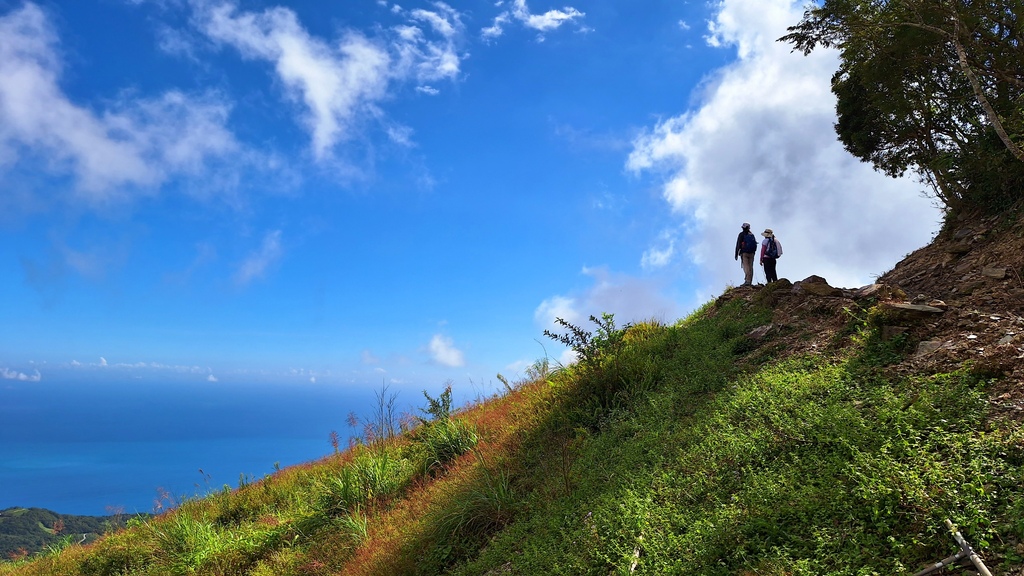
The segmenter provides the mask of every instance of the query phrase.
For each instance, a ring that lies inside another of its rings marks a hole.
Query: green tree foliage
[[[938,198],[951,210],[998,209],[1019,199],[1024,181],[1024,42],[1024,0],[995,0],[984,2],[961,0],[828,0],[808,7],[800,21],[780,40],[807,54],[819,47],[839,49],[840,65],[832,80],[832,91],[837,97],[837,134],[847,150],[889,176],[898,177],[911,170],[929,184]]]

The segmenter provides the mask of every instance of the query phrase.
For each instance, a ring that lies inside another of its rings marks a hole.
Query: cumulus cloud
[[[560,318],[572,324],[589,329],[593,328],[589,321],[591,315],[600,318],[603,313],[614,314],[616,324],[620,326],[627,323],[652,319],[671,321],[679,316],[681,309],[667,293],[662,280],[641,278],[619,273],[613,273],[605,267],[583,268],[582,273],[592,279],[592,285],[580,292],[566,295],[557,295],[543,301],[534,312],[535,323],[542,328],[561,333],[565,330],[555,324],[555,319]]]
[[[644,252],[641,261],[641,266],[645,269],[655,269],[664,267],[670,262],[675,254],[676,239],[670,230],[662,233],[659,237],[657,246],[652,247]]]
[[[264,275],[269,267],[277,262],[283,255],[283,249],[281,245],[281,230],[275,230],[265,234],[261,247],[244,260],[235,275],[236,284],[244,285]]]
[[[211,374],[207,376],[207,381],[213,383],[215,383],[219,381],[217,377],[216,377],[212,374]]]
[[[270,8],[258,13],[240,10],[234,2],[210,2],[195,0],[197,26],[214,42],[234,47],[246,58],[270,62],[289,96],[301,105],[303,122],[311,133],[313,152],[319,159],[329,157],[333,147],[351,137],[360,123],[380,115],[379,102],[385,98],[392,82],[410,80],[422,82],[457,78],[460,59],[456,46],[463,27],[458,12],[442,2],[435,3],[435,10],[420,9],[405,13],[409,23],[392,28],[393,37],[376,41],[357,31],[348,30],[332,43],[315,37],[303,27],[294,11],[281,7]]]
[[[58,53],[59,39],[45,12],[32,2],[0,17],[0,93],[0,175],[5,167],[25,163],[52,175],[73,177],[78,192],[95,201],[103,201],[129,190],[154,190],[175,176],[199,176],[210,161],[236,152],[239,146],[226,126],[230,106],[214,94],[196,97],[174,90],[150,99],[124,99],[99,112],[76,104],[61,90],[60,83],[63,65]]]
[[[37,370],[33,370],[33,374],[28,374],[4,367],[5,368],[0,368],[0,378],[12,380],[31,382],[37,382],[41,381],[42,377],[41,373]]]
[[[636,172],[654,172],[664,177],[662,196],[687,229],[685,254],[702,273],[704,296],[718,292],[727,283],[738,283],[743,278],[738,265],[730,258],[741,222],[750,221],[757,233],[770,226],[787,248],[779,264],[779,275],[795,280],[817,273],[838,286],[857,286],[868,282],[871,275],[881,273],[903,255],[927,242],[941,215],[931,202],[920,195],[921,186],[911,181],[888,179],[846,153],[833,131],[835,101],[828,83],[838,63],[836,53],[820,50],[807,57],[791,52],[789,46],[775,41],[801,17],[802,4],[786,0],[722,0],[706,40],[713,46],[736,50],[737,60],[707,78],[696,108],[659,122],[636,139],[626,167]]]
[[[443,366],[450,367],[462,367],[465,363],[463,352],[455,347],[452,339],[437,333],[432,338],[429,344],[428,349],[431,357],[433,361]]]
[[[484,28],[480,33],[485,40],[492,40],[501,36],[506,26],[513,22],[518,22],[527,28],[538,31],[540,40],[544,40],[544,34],[557,29],[566,24],[580,20],[585,17],[584,13],[572,7],[566,7],[560,10],[553,9],[541,14],[532,13],[524,0],[514,0],[510,9],[502,12],[495,18],[491,26]]]

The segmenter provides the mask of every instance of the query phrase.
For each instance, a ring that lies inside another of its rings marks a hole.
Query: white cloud
[[[441,1],[434,4],[437,11],[419,9],[409,12],[409,24],[392,28],[397,34],[397,38],[390,47],[397,55],[395,68],[392,75],[400,79],[412,78],[420,82],[434,81],[444,79],[455,80],[459,74],[461,57],[458,52],[457,45],[465,31],[459,13]],[[420,27],[421,23],[426,24],[441,40],[434,40]]]
[[[390,125],[385,130],[390,140],[396,144],[405,147],[412,147],[414,144],[412,139],[413,129],[407,126],[397,125]]]
[[[110,364],[105,357],[99,357],[98,362],[85,364],[73,359],[65,365],[66,367],[81,370],[89,370],[97,368],[125,370],[123,369],[134,370],[139,369],[148,370],[171,371],[180,373],[199,374],[207,374],[211,373],[211,369],[207,367],[176,365],[169,365],[156,362],[145,362],[141,361],[133,362],[122,362]]]
[[[245,285],[255,279],[263,276],[268,268],[279,260],[283,254],[283,249],[281,245],[281,230],[275,230],[265,234],[261,247],[247,258],[240,266],[235,276],[236,284]]]
[[[465,363],[463,352],[455,347],[451,338],[438,334],[433,336],[428,346],[429,352],[433,361],[441,365],[449,367],[462,367]]]
[[[0,92],[0,166],[31,162],[42,171],[59,176],[73,175],[79,193],[94,201],[103,201],[131,190],[154,190],[174,176],[197,176],[205,171],[207,163],[237,151],[239,145],[225,126],[230,107],[213,94],[197,98],[173,90],[155,98],[118,101],[105,110],[97,111],[75,104],[60,88],[62,63],[58,55],[59,40],[44,11],[31,2],[0,17]]]
[[[524,0],[514,0],[510,10],[503,11],[495,18],[491,26],[482,29],[481,34],[485,40],[491,40],[503,35],[505,26],[514,20],[526,27],[538,32],[540,41],[544,39],[544,34],[557,29],[566,24],[584,18],[586,14],[572,7],[566,7],[560,10],[553,9],[541,14],[532,13]],[[501,6],[500,2],[497,6]]]
[[[198,63],[199,59],[197,55],[197,43],[195,39],[182,30],[172,28],[163,24],[156,30],[157,44],[160,49],[167,54],[176,55]]]
[[[507,12],[503,12],[496,17],[492,25],[481,30],[481,36],[486,40],[496,39],[504,33],[504,28],[511,20],[511,15]]]
[[[711,45],[736,48],[738,59],[707,78],[697,108],[662,121],[636,139],[626,166],[634,171],[658,171],[665,176],[662,196],[691,232],[684,239],[688,255],[700,270],[705,297],[718,292],[727,283],[738,283],[743,278],[737,264],[730,258],[741,221],[750,221],[757,232],[771,226],[787,249],[779,264],[779,276],[797,280],[816,273],[838,286],[857,286],[868,282],[871,275],[883,272],[906,253],[927,242],[941,215],[929,201],[920,197],[920,186],[910,181],[887,179],[845,152],[833,132],[834,102],[828,83],[838,63],[835,53],[820,50],[807,57],[791,52],[789,46],[775,41],[801,16],[802,4],[781,0],[724,0],[714,21],[709,24]]]
[[[544,32],[556,29],[567,23],[579,18],[581,18],[586,15],[573,7],[567,7],[562,10],[550,10],[541,14],[534,14],[530,12],[525,0],[514,0],[512,11],[512,15],[526,26],[540,32]]]
[[[349,136],[354,121],[360,113],[372,113],[376,102],[386,94],[390,58],[384,49],[358,32],[348,32],[333,46],[312,36],[302,27],[293,11],[280,7],[268,9],[260,13],[238,12],[234,3],[219,3],[199,12],[199,26],[212,40],[235,47],[247,58],[265,60],[274,64],[276,74],[288,90],[291,97],[301,102],[305,109],[304,122],[312,134],[313,151],[319,157],[324,157],[337,142]]]
[[[578,354],[574,350],[570,349],[565,349],[561,354],[558,359],[558,363],[563,366],[568,366],[574,363],[578,360]]]
[[[556,295],[541,302],[534,313],[534,318],[536,323],[544,328],[549,329],[556,326],[555,320],[559,318],[572,324],[579,325],[581,320],[585,320],[587,316],[580,313],[577,309],[577,299],[568,296]]]
[[[669,230],[659,235],[659,246],[651,248],[644,252],[641,261],[641,266],[645,269],[653,269],[662,268],[669,264],[675,254],[676,239]]]
[[[4,379],[32,382],[37,382],[41,381],[42,377],[41,373],[37,370],[33,370],[33,374],[31,375],[4,367],[5,368],[0,368],[0,376]]]
[[[666,287],[659,279],[645,279],[611,272],[606,267],[583,268],[583,274],[592,277],[593,284],[584,291],[569,295],[557,295],[543,301],[534,312],[534,319],[538,326],[560,334],[565,330],[554,323],[557,317],[588,330],[596,328],[589,320],[590,315],[600,318],[603,313],[613,313],[616,325],[621,326],[628,323],[652,319],[670,321],[678,317],[681,311],[679,306],[665,293]]]
[[[458,12],[441,2],[434,3],[435,11],[419,9],[407,14],[409,24],[392,28],[395,37],[388,40],[374,40],[357,31],[347,30],[333,43],[314,37],[303,27],[294,11],[281,7],[271,8],[259,13],[240,11],[234,2],[208,3],[196,0],[196,23],[207,36],[216,42],[232,46],[247,58],[267,61],[273,64],[277,76],[287,90],[290,97],[302,105],[304,122],[311,134],[314,154],[321,159],[329,157],[333,147],[351,137],[361,123],[380,116],[379,102],[386,98],[391,82],[413,79],[419,82],[458,78],[460,59],[456,46],[463,27]]]
[[[217,377],[216,377],[212,374],[211,374],[207,376],[207,381],[213,383],[215,383],[219,381]]]

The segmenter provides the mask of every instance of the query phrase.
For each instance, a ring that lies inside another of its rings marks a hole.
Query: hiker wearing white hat
[[[741,264],[745,279],[743,286],[751,286],[753,278],[753,261],[757,246],[756,238],[750,230],[750,224],[745,222],[741,225],[741,231],[738,236],[735,249],[735,259],[739,261],[742,257]]]
[[[776,262],[783,252],[781,243],[776,239],[772,229],[766,228],[762,235],[764,239],[761,244],[760,259],[760,263],[763,267],[767,282],[773,282],[778,280],[776,268]]]

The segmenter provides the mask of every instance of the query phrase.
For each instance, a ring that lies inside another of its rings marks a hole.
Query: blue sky
[[[673,321],[743,278],[731,250],[741,221],[774,229],[786,248],[778,274],[796,280],[815,273],[842,287],[866,284],[932,237],[941,215],[914,180],[889,180],[849,157],[835,140],[829,79],[836,66],[835,54],[796,55],[774,40],[799,19],[801,3],[782,0],[664,1],[421,1],[0,0],[0,323],[0,386],[40,384],[50,377],[96,379],[108,374],[148,381],[263,381],[431,389],[450,379],[459,387],[488,387],[499,372],[514,380],[537,357],[562,358],[563,350],[541,335],[557,315],[584,325],[588,315],[612,311],[620,322],[649,318]]]

